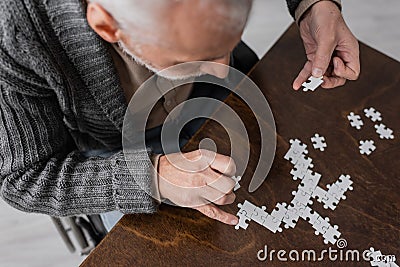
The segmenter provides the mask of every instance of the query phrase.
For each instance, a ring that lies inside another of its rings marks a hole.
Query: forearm
[[[119,210],[124,213],[154,212],[157,208],[157,204],[151,196],[151,189],[153,174],[150,158],[152,152],[145,150],[131,151],[126,160],[122,151],[107,158],[101,157],[85,157],[76,149],[69,132],[63,122],[63,115],[53,94],[32,96],[14,92],[18,89],[23,92],[22,88],[7,84],[0,79],[0,113],[3,117],[0,121],[0,193],[2,198],[12,206],[23,211],[47,214],[54,216],[66,216],[78,214],[90,214],[101,213],[113,210]]]
[[[2,198],[12,206],[23,211],[47,214],[53,216],[67,216],[79,214],[96,214],[118,209],[123,213],[145,213],[156,212],[157,204],[150,195],[152,174],[147,151],[137,151],[131,154],[128,163],[124,158],[123,152],[119,152],[108,158],[97,157],[85,158],[78,152],[70,153],[62,159],[63,155],[57,154],[46,162],[39,163],[24,170],[19,170],[1,177],[3,181],[1,191]]]

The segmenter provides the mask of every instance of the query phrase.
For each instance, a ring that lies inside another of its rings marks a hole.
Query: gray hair
[[[132,38],[142,43],[147,42],[153,42],[157,41],[153,35],[148,33],[154,32],[154,29],[161,30],[166,30],[169,26],[156,21],[164,15],[167,10],[185,1],[193,1],[191,0],[90,0],[90,2],[100,4],[106,11],[110,13],[117,22],[122,30],[131,30],[127,33]],[[226,31],[236,33],[245,27],[252,5],[253,0],[200,0],[199,11],[209,3],[212,2],[215,6],[214,12],[223,17],[227,18],[227,22],[222,25],[214,25],[212,21],[204,22],[219,27]],[[133,34],[132,30],[136,31]]]

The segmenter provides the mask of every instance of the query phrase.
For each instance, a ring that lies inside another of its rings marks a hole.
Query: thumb
[[[330,42],[328,43],[324,42],[319,44],[318,45],[317,50],[315,54],[314,58],[312,62],[312,75],[316,78],[322,77],[324,75],[328,68],[333,52],[335,48],[335,44],[334,42]]]

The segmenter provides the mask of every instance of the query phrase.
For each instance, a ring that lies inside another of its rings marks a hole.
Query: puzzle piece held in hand
[[[379,134],[381,139],[394,139],[393,130],[392,130],[383,124],[382,123],[378,125],[375,125],[376,133]]]
[[[323,77],[316,78],[312,76],[308,79],[308,81],[303,83],[302,86],[304,87],[303,90],[304,91],[315,91],[323,82]]]
[[[363,154],[370,155],[374,150],[375,152],[376,146],[374,145],[374,141],[370,140],[365,140],[367,141],[360,141],[360,147],[359,145],[360,153]]]
[[[311,138],[312,143],[313,141],[313,146],[315,149],[319,149],[320,151],[324,151],[327,146],[325,138],[326,137],[320,136],[317,132],[314,137]]]
[[[371,118],[369,119],[373,122],[379,121],[382,121],[381,113],[374,108],[372,107],[368,109],[366,109],[368,108],[364,109],[365,116],[369,118]]]
[[[232,178],[235,182],[235,185],[233,191],[236,191],[241,187],[239,183],[240,182],[242,177],[240,176],[232,176]]]
[[[361,128],[364,124],[360,116],[355,114],[353,113],[355,112],[351,112],[347,117],[347,118],[350,122],[350,125],[358,130],[362,129]]]

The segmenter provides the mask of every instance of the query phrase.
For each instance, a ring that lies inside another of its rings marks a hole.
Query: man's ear
[[[118,24],[114,18],[100,5],[96,3],[89,3],[87,7],[87,20],[90,26],[101,38],[110,43],[115,43],[119,41],[118,34],[119,29]]]

